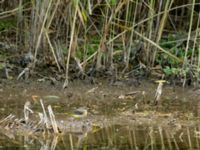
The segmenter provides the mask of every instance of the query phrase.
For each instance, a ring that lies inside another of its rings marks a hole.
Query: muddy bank
[[[33,101],[33,96],[37,96],[37,99],[41,98],[44,99],[44,103],[49,104],[56,105],[54,110],[60,112],[65,111],[69,111],[73,109],[78,107],[85,106],[89,108],[89,112],[93,114],[113,114],[120,113],[129,109],[135,109],[135,105],[137,104],[137,112],[148,110],[151,110],[165,112],[177,111],[184,112],[190,112],[197,116],[198,116],[198,112],[196,112],[200,98],[199,91],[189,88],[173,87],[169,85],[164,85],[160,103],[157,107],[152,104],[153,100],[154,102],[156,89],[158,85],[153,82],[147,81],[141,81],[141,85],[137,86],[128,86],[124,85],[116,86],[111,85],[106,81],[100,81],[96,84],[86,84],[81,81],[77,81],[71,82],[69,87],[66,89],[62,89],[62,83],[57,84],[59,85],[54,86],[47,82],[29,81],[10,81],[6,80],[8,81],[0,83],[0,94],[1,98],[0,103],[2,114],[10,109],[3,110],[6,108],[10,108],[18,111],[18,109],[22,108],[26,100]],[[57,97],[50,97],[55,96]]]

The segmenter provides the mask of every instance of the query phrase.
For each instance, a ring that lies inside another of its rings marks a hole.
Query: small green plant
[[[170,76],[179,74],[179,69],[175,68],[171,68],[168,66],[166,66],[163,70],[166,75],[166,76]]]
[[[16,20],[1,20],[0,23],[0,31],[9,30],[16,27]]]
[[[159,53],[157,54],[156,63],[163,67],[163,71],[167,77],[174,76],[181,78],[184,77],[191,77],[191,72],[195,72],[195,68],[197,67],[191,67],[191,62],[193,58],[194,61],[197,57],[198,59],[198,50],[193,50],[192,48],[188,48],[188,51],[186,56],[188,61],[188,65],[185,67],[184,68],[182,62],[178,62],[178,61],[168,56],[167,54],[163,53]],[[168,49],[169,52],[175,55],[182,60],[184,60],[185,54],[185,49],[183,44],[182,47],[178,47],[177,44],[177,42],[174,36],[173,35],[169,35],[167,39],[162,39],[160,44],[164,49]],[[194,62],[192,65],[195,66]]]

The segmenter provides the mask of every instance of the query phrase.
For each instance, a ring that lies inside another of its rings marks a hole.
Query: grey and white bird
[[[70,115],[71,116],[75,118],[82,118],[87,117],[88,113],[88,112],[87,108],[83,107],[81,107],[73,111]]]

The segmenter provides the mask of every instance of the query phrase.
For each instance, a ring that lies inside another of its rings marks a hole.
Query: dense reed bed
[[[155,75],[159,78],[166,78],[179,79],[184,86],[187,83],[198,81],[199,77],[200,63],[199,33],[200,12],[199,14],[200,2],[193,0],[186,1],[174,0],[162,0],[158,1],[152,0],[96,0],[98,1],[88,0],[83,1],[77,0],[45,0],[41,1],[33,0],[18,0],[14,1],[10,0],[0,1],[0,36],[2,48],[8,45],[14,44],[19,54],[27,54],[31,55],[31,65],[26,65],[31,71],[39,67],[38,62],[47,64],[56,67],[57,72],[63,72],[65,81],[63,87],[67,87],[71,70],[82,75],[87,75],[93,72],[104,71],[102,72],[116,76],[144,76]],[[70,64],[74,63],[75,67]]]

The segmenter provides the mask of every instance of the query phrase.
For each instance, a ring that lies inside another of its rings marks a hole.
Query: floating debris
[[[61,98],[59,96],[55,95],[49,95],[43,96],[33,95],[31,96],[33,101],[35,102],[33,103],[38,103],[38,102],[41,97],[45,99],[43,100],[46,101],[53,103],[54,102],[59,102],[57,101]]]
[[[48,96],[44,96],[44,98],[49,99],[59,99],[61,97],[54,95],[46,95]]]
[[[120,99],[125,99],[125,95],[122,94],[117,97]]]
[[[87,93],[94,93],[96,89],[97,91],[98,87],[95,87],[91,89],[86,92]]]

